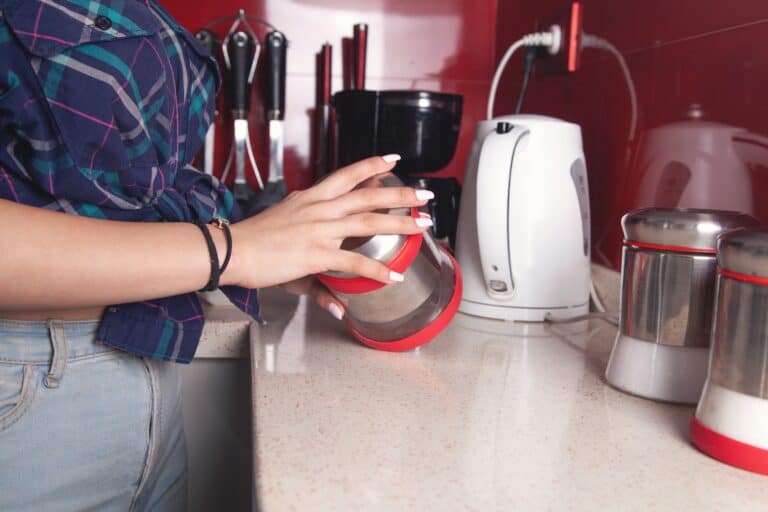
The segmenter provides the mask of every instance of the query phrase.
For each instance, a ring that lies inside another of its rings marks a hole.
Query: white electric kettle
[[[587,174],[579,126],[555,118],[533,115],[512,115],[479,122],[466,170],[460,209],[455,253],[464,276],[464,288],[459,310],[464,313],[484,317],[509,320],[541,321],[547,318],[568,318],[587,313],[589,305],[590,271],[590,224]]]

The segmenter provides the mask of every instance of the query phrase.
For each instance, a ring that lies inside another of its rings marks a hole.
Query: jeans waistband
[[[98,320],[73,321],[53,320],[20,320],[0,319],[0,363],[7,362],[34,364],[47,364],[51,362],[54,354],[54,345],[63,343],[66,347],[66,359],[75,359],[103,352],[111,352],[115,350],[96,341],[96,333],[99,324]]]

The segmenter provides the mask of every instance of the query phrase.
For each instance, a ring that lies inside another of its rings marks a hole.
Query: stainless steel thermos
[[[606,374],[607,381],[619,389],[648,398],[681,403],[697,403],[706,376],[715,292],[716,268],[716,245],[718,236],[731,229],[757,225],[758,221],[750,216],[735,212],[708,210],[651,208],[630,212],[621,220],[624,236],[620,324]]]

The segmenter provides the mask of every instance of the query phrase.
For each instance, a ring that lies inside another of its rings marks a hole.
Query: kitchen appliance
[[[247,22],[244,12],[241,10],[222,43],[222,48],[225,64],[230,73],[230,103],[234,125],[233,145],[230,151],[222,176],[222,183],[226,180],[234,162],[235,178],[232,190],[235,197],[246,216],[250,215],[256,195],[248,183],[246,176],[246,153],[249,160],[259,188],[263,191],[264,187],[253,152],[250,136],[248,118],[250,113],[251,89],[261,46],[255,33]],[[241,26],[245,27],[246,31],[236,29]]]
[[[696,403],[705,381],[715,293],[716,261],[716,242],[719,235],[731,229],[757,225],[758,221],[750,216],[736,212],[709,210],[652,208],[633,211],[623,217],[624,244],[623,253],[620,325],[606,372],[606,380],[616,388],[647,398],[680,403]]]
[[[428,202],[427,209],[434,223],[430,233],[441,243],[445,243],[450,247],[455,247],[456,230],[458,221],[458,216],[461,193],[461,186],[456,178],[433,178],[414,176],[408,176],[403,179],[407,185],[415,188],[429,190],[434,193],[434,198]]]
[[[425,91],[399,91],[348,90],[337,92],[332,96],[336,117],[337,156],[340,167],[374,155],[397,153],[402,157],[395,172],[400,176],[417,173],[428,173],[438,171],[450,162],[455,151],[460,126],[462,109],[462,95]]]
[[[707,379],[690,430],[693,444],[706,454],[733,466],[768,475],[768,227],[759,227],[732,231],[721,236],[717,245],[718,268],[716,306],[710,359]]]
[[[354,337],[367,346],[385,351],[406,351],[427,343],[440,333],[455,315],[462,292],[462,279],[459,267],[447,250],[436,244],[428,232],[409,236],[395,235],[378,235],[373,237],[348,239],[343,242],[342,247],[385,263],[392,270],[404,274],[405,281],[387,284],[356,276],[335,272],[320,274],[318,278],[346,307],[347,327]],[[367,180],[362,187],[396,187],[404,185],[394,174],[387,173]],[[419,216],[418,209],[400,209],[381,212],[390,214]]]
[[[377,91],[365,90],[365,76],[368,29],[367,24],[357,24],[354,28],[354,37],[351,43],[350,89],[334,94],[332,100],[335,116],[336,160],[339,167],[379,154],[397,153],[402,157],[394,173],[401,177],[416,174],[436,172],[447,165],[451,160],[455,151],[460,127],[463,98],[459,95],[439,92],[399,90]]]
[[[743,211],[753,213],[753,199],[751,169],[766,165],[768,161],[768,139],[743,128],[704,120],[701,105],[695,104],[690,106],[686,120],[660,126],[647,131],[641,139],[638,151],[636,175],[642,177],[635,189],[637,194],[634,202],[640,207],[650,206],[687,208],[704,205],[712,209]]]
[[[588,312],[590,281],[590,226],[587,175],[579,126],[555,118],[533,115],[512,115],[479,122],[466,170],[460,208],[456,247],[457,259],[463,270],[465,283],[460,311],[472,315],[507,320],[542,321],[548,318],[571,318]]]
[[[287,194],[283,173],[284,163],[284,123],[286,79],[286,54],[287,44],[285,36],[279,31],[275,30],[268,33],[265,39],[266,53],[266,80],[267,84],[266,97],[269,137],[269,172],[267,182],[261,191],[257,196],[251,212],[255,214],[281,201]]]
[[[203,172],[210,175],[214,175],[215,143],[215,117],[218,113],[214,111],[214,119],[212,119],[204,140],[203,152],[201,159]],[[211,55],[215,55],[215,50],[219,47],[220,43],[214,33],[209,29],[202,29],[194,35],[200,43]]]

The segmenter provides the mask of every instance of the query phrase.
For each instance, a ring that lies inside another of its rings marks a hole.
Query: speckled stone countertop
[[[216,359],[247,358],[249,353],[249,337],[251,318],[232,305],[214,305],[202,302],[203,309],[206,316],[206,320],[201,338],[194,358],[207,359]]]
[[[255,488],[259,510],[266,512],[296,510],[327,511],[385,511],[648,510],[765,510],[768,506],[768,479],[721,464],[699,453],[688,442],[688,425],[694,408],[658,403],[626,395],[606,385],[603,376],[616,328],[598,321],[560,326],[524,325],[478,319],[459,314],[442,336],[417,351],[399,354],[379,352],[357,344],[332,317],[304,300],[272,292],[263,294],[263,314],[270,325],[251,328]]]

